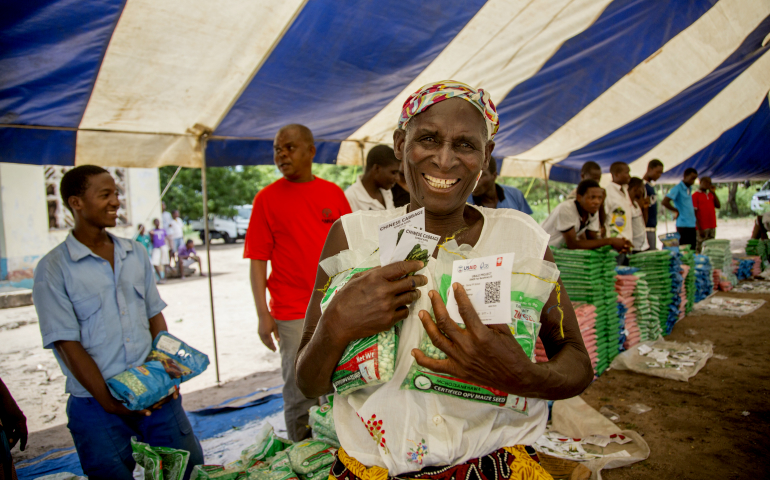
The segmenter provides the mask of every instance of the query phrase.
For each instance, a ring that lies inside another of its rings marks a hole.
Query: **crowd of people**
[[[579,186],[538,226],[522,191],[496,182],[498,167],[492,154],[499,121],[488,92],[450,81],[426,85],[407,99],[394,136],[394,147],[379,145],[368,151],[364,173],[345,191],[311,173],[316,149],[312,132],[303,125],[284,125],[274,138],[274,161],[282,177],[256,194],[244,247],[257,314],[259,339],[271,350],[280,352],[287,434],[293,442],[309,437],[308,409],[333,391],[330,377],[348,343],[403,323],[393,382],[335,399],[335,423],[342,447],[330,472],[336,479],[357,480],[382,473],[423,478],[442,470],[442,479],[476,468],[482,478],[551,478],[525,449],[543,433],[548,415],[547,401],[580,395],[594,376],[568,294],[561,283],[542,308],[540,337],[550,360],[545,363],[531,363],[506,327],[482,325],[461,284],[451,285],[462,317],[451,319],[432,279],[436,259],[398,262],[357,274],[321,313],[322,288],[330,280],[318,262],[377,238],[377,225],[424,207],[426,231],[470,246],[481,255],[515,254],[553,261],[550,247],[593,249],[609,245],[623,255],[656,248],[658,201],[654,185],[664,171],[660,160],[651,160],[643,178],[631,177],[628,165],[618,162],[610,166],[611,183],[601,188],[602,167],[591,161],[582,166]],[[194,465],[203,463],[203,453],[184,411],[178,391],[147,410],[131,411],[110,395],[104,380],[143,363],[157,334],[167,329],[157,283],[163,283],[172,260],[183,278],[185,267],[200,261],[191,240],[185,241],[180,212],[165,210],[148,232],[140,224],[136,241],[115,237],[106,229],[115,226],[119,204],[115,182],[106,169],[81,165],[63,175],[61,197],[76,222],[67,239],[42,259],[35,272],[34,299],[44,346],[53,351],[66,378],[68,424],[84,471],[92,479],[132,479],[131,436],[151,445],[186,449],[191,453],[187,476]],[[530,399],[528,416],[480,402],[469,409],[466,400],[397,388],[413,359],[422,367]],[[690,194],[698,173],[690,167],[661,203],[674,213],[682,242],[697,248],[704,239],[713,238],[719,201],[708,177],[701,178],[699,192]],[[432,360],[417,348],[423,330],[448,359]],[[362,419],[376,418],[389,434],[373,441]],[[421,442],[425,453],[416,464],[405,439]],[[467,328],[461,330],[450,320],[463,321]]]

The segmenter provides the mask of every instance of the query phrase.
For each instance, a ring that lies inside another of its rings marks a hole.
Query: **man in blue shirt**
[[[668,192],[662,203],[664,207],[672,211],[676,220],[677,231],[680,235],[680,245],[690,245],[693,252],[695,252],[697,240],[696,229],[696,222],[693,203],[691,196],[691,188],[698,176],[697,170],[693,168],[688,168],[684,171],[683,180]]]
[[[142,365],[150,351],[153,339],[168,327],[161,311],[166,305],[160,298],[147,252],[138,242],[112,236],[105,228],[115,226],[119,206],[118,193],[114,180],[106,170],[91,165],[74,168],[63,176],[60,189],[64,204],[74,214],[75,226],[64,242],[56,247],[40,261],[35,271],[33,295],[45,348],[52,349],[66,379],[68,427],[71,432],[84,473],[91,479],[131,479],[134,466],[130,444],[131,437],[154,446],[164,446],[187,450],[191,454],[185,478],[189,478],[193,466],[203,463],[202,450],[182,407],[181,399],[176,392],[147,410],[131,411],[111,395],[105,380],[133,367]]]
[[[645,203],[647,211],[646,234],[650,250],[656,250],[657,234],[656,232],[658,207],[657,196],[655,188],[655,182],[662,176],[664,169],[663,163],[657,159],[653,159],[648,164],[647,170],[643,177],[645,190]]]
[[[489,168],[483,171],[476,187],[468,198],[467,202],[471,204],[491,208],[511,208],[522,212],[531,215],[533,212],[521,191],[512,186],[500,185],[496,183],[497,173],[497,165],[494,157],[490,157]]]

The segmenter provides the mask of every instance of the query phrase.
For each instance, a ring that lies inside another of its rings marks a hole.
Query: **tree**
[[[730,182],[728,189],[728,201],[727,201],[730,211],[734,216],[738,216],[739,211],[738,206],[736,199],[738,188],[738,182]]]
[[[250,166],[243,167],[211,167],[207,169],[209,208],[211,214],[230,217],[236,214],[235,206],[251,204],[257,192],[278,177],[272,172],[276,167]],[[166,194],[164,198],[169,211],[179,210],[182,217],[193,219],[200,219],[203,215],[201,173],[200,169],[190,168],[182,168]],[[160,175],[161,189],[164,188],[175,171],[176,167],[160,167]]]

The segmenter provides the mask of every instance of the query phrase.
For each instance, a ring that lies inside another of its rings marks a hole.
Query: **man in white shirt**
[[[568,199],[558,205],[547,219],[543,222],[542,227],[551,237],[549,241],[549,247],[560,247],[565,246],[569,249],[595,249],[608,244],[621,253],[630,251],[630,243],[624,238],[599,238],[600,223],[598,214],[604,198],[604,191],[596,181],[591,179],[585,179],[579,184],[576,190],[576,199],[572,200]]]
[[[171,240],[173,250],[172,254],[176,254],[182,246],[184,239],[183,240],[184,233],[183,231],[184,223],[180,216],[180,212],[176,209],[172,215],[172,219],[167,228],[168,233]]]
[[[387,210],[395,208],[391,189],[396,183],[399,171],[399,162],[396,158],[391,147],[384,145],[377,145],[367,154],[365,173],[358,178],[356,182],[345,190],[345,195],[353,212],[360,210]]]
[[[630,181],[630,168],[625,162],[616,162],[611,165],[610,170],[612,181],[606,189],[607,194],[604,204],[606,218],[605,222],[607,236],[611,238],[617,237],[621,237],[626,239],[633,243],[633,234],[632,217],[634,208],[628,193],[628,184]],[[626,258],[622,254],[618,259],[619,263],[624,263]]]

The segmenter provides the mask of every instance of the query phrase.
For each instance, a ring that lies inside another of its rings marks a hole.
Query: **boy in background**
[[[638,252],[648,250],[649,246],[646,229],[648,211],[645,207],[645,185],[643,180],[637,177],[633,177],[629,182],[628,191],[632,204],[633,251]]]
[[[693,207],[695,212],[697,241],[696,248],[697,253],[701,253],[703,242],[710,239],[714,239],[717,222],[715,209],[721,208],[721,203],[719,199],[715,194],[715,188],[711,181],[710,177],[702,177],[700,180],[700,188],[692,196]]]

